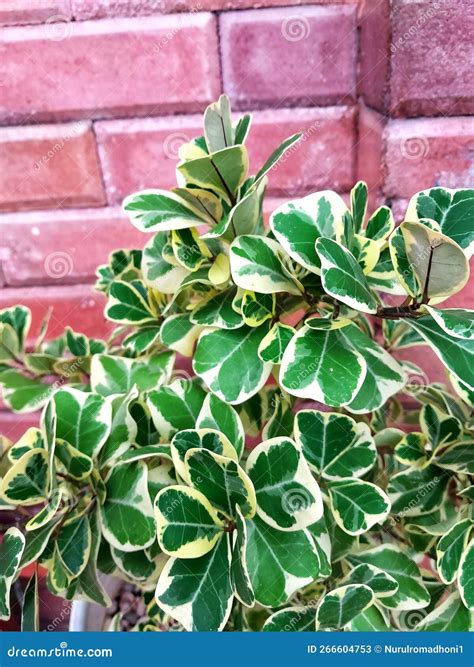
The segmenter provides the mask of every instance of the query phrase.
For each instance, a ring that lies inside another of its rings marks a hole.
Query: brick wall
[[[57,334],[68,324],[89,334],[105,335],[110,328],[102,316],[102,298],[91,290],[95,268],[114,248],[140,246],[146,239],[127,223],[120,210],[121,199],[136,188],[172,186],[179,146],[201,130],[200,112],[224,90],[230,95],[235,110],[255,110],[250,146],[252,166],[259,165],[279,140],[296,131],[304,131],[304,142],[270,177],[267,213],[282,199],[329,187],[345,194],[358,177],[369,181],[372,207],[385,200],[392,202],[399,220],[411,193],[434,184],[474,187],[474,79],[472,72],[473,0],[164,0],[0,0],[0,214],[1,308],[17,302],[27,303],[34,313],[34,330],[50,305],[54,306],[50,333]],[[8,416],[8,433],[19,422]]]

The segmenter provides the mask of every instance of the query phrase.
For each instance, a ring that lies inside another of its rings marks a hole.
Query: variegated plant
[[[348,204],[333,191],[317,192],[279,206],[265,226],[261,210],[268,175],[281,158],[298,149],[298,134],[286,140],[252,176],[245,142],[252,119],[246,114],[234,125],[225,95],[205,111],[204,135],[182,147],[175,190],[144,190],[125,199],[124,209],[135,226],[151,235],[143,250],[118,251],[98,271],[97,288],[108,297],[104,315],[118,326],[106,342],[69,330],[55,340],[46,340],[47,320],[37,341],[29,341],[30,312],[22,305],[0,312],[0,384],[5,402],[18,413],[43,409],[40,425],[27,431],[17,443],[1,440],[0,509],[15,519],[0,547],[0,619],[10,615],[10,588],[24,566],[35,562],[47,568],[49,589],[63,597],[109,604],[99,573],[114,574],[142,588],[148,615],[137,623],[137,630],[469,630],[474,602],[473,460],[474,330],[472,310],[440,307],[440,303],[466,286],[474,243],[474,191],[433,188],[412,197],[404,220],[396,227],[391,210],[383,205],[368,217],[366,184],[356,184]],[[452,388],[427,382],[422,370],[402,358],[409,347],[428,345],[445,365]],[[36,572],[24,590],[23,629],[38,629]],[[183,357],[191,358],[194,375],[183,371]]]

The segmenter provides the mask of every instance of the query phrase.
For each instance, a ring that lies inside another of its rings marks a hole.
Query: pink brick
[[[90,123],[80,122],[66,125],[56,125],[0,128],[0,210],[15,210],[20,209],[102,205],[105,201],[94,137]]]
[[[48,338],[52,338],[61,334],[66,326],[70,326],[75,330],[90,336],[103,337],[109,336],[114,327],[112,323],[105,320],[103,313],[105,298],[101,293],[95,292],[90,285],[70,285],[72,286],[55,287],[5,288],[0,293],[0,310],[16,304],[24,304],[32,310],[32,325],[28,339],[32,340],[38,335],[42,320],[51,307],[52,313],[48,330]]]
[[[392,22],[391,111],[396,115],[458,115],[474,113],[474,79],[472,75],[472,36],[474,32],[474,3],[463,0],[451,0],[406,2],[406,0],[394,0]]]
[[[47,24],[62,23],[70,20],[72,16],[70,0],[2,0],[0,3],[0,24],[26,24],[47,22]],[[52,26],[49,30],[54,31],[59,28]]]
[[[36,427],[39,425],[40,413],[23,414],[16,414],[11,412],[7,409],[0,410],[0,434],[8,438],[13,442],[17,442],[27,429],[31,427]]]
[[[287,6],[298,6],[310,4],[357,4],[358,0],[196,0],[72,0],[73,13],[76,20],[84,20],[118,16],[143,16],[159,13],[199,11],[224,11],[234,9],[257,8]]]
[[[297,103],[307,106],[351,101],[355,95],[356,41],[356,6],[313,6],[283,9],[279,8],[225,13],[220,16],[220,26],[224,87],[239,108],[268,105],[288,106]]]
[[[353,146],[355,135],[355,115],[353,109],[345,107],[329,107],[325,108],[258,111],[253,114],[253,125],[247,142],[251,159],[251,170],[255,173],[280,142],[295,132],[304,132],[303,138],[269,175],[269,194],[288,195],[326,188],[348,191],[353,183]],[[95,123],[105,182],[110,205],[120,203],[125,196],[136,190],[148,187],[170,188],[176,184],[175,169],[178,159],[177,149],[184,142],[202,132],[202,118],[198,116],[111,121]]]
[[[474,171],[473,167],[474,149],[474,123],[472,118],[461,117],[459,118],[444,118],[395,120],[388,123],[386,130],[386,175],[385,194],[390,197],[408,198],[417,191],[436,185],[442,185],[453,188],[474,187]]]
[[[0,49],[0,78],[3,83],[0,120],[12,123],[34,117],[36,121],[73,119],[87,117],[109,117],[113,115],[143,115],[151,113],[200,110],[218,95],[220,87],[215,18],[208,13],[155,17],[66,23],[62,39],[49,35],[45,26],[4,29]]]
[[[136,190],[153,187],[165,189],[176,187],[176,166],[178,162],[178,152],[181,145],[202,133],[202,115],[185,117],[179,116],[174,117],[98,122],[95,127],[105,184],[109,203],[114,204],[120,203],[125,196]]]
[[[110,253],[117,248],[140,248],[150,239],[149,235],[139,232],[129,221],[119,208],[61,210],[50,212],[43,211],[0,215],[0,253],[4,279],[7,285],[62,284],[93,281],[97,265],[106,263]]]
[[[385,110],[388,92],[390,59],[390,0],[377,0],[377,2],[362,2],[359,17],[359,28],[360,34],[358,86],[359,92],[364,98],[365,102],[375,109]]]
[[[375,208],[375,200],[380,197],[383,186],[383,174],[382,167],[384,146],[383,145],[383,136],[385,124],[385,120],[383,116],[375,111],[365,106],[361,100],[359,107],[357,153],[357,179],[363,180],[368,184],[371,209]]]

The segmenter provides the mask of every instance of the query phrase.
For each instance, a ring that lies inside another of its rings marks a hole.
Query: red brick
[[[138,231],[119,208],[59,210],[52,212],[43,211],[0,215],[0,256],[2,260],[4,279],[7,285],[61,284],[93,281],[97,266],[106,262],[110,253],[118,247],[128,249],[141,247],[150,239],[149,235]]]
[[[73,13],[76,20],[84,20],[118,16],[140,16],[156,14],[160,12],[164,13],[198,11],[224,11],[233,9],[258,8],[284,6],[298,6],[310,4],[357,4],[358,0],[196,0],[149,0],[145,2],[141,0],[72,0]]]
[[[0,3],[0,24],[28,24],[45,22],[49,24],[66,22],[72,18],[70,0],[3,0]],[[50,29],[53,32],[59,28],[52,26]]]
[[[105,196],[102,184],[94,136],[90,123],[78,122],[74,124],[0,128],[0,209],[4,210],[101,205],[105,203]]]
[[[357,179],[363,180],[367,183],[369,190],[370,205],[372,209],[375,207],[375,201],[380,198],[383,187],[383,172],[382,168],[384,147],[383,140],[385,121],[384,117],[375,111],[367,107],[361,102],[359,107],[358,126],[357,157]]]
[[[359,18],[359,28],[360,32],[359,43],[359,67],[358,86],[359,92],[364,98],[366,103],[378,110],[385,110],[387,101],[389,80],[390,56],[390,34],[391,30],[390,15],[390,0],[377,0],[377,2],[362,2]]]
[[[220,84],[215,18],[209,14],[200,13],[148,18],[116,19],[66,24],[62,39],[49,35],[44,26],[4,29],[0,48],[1,78],[4,85],[0,121],[11,123],[34,117],[36,121],[73,119],[87,117],[109,117],[113,115],[143,115],[151,113],[200,110],[219,94]]]
[[[113,324],[105,320],[103,313],[105,298],[101,293],[95,292],[90,285],[72,285],[60,287],[42,287],[4,288],[0,293],[0,310],[16,304],[22,304],[29,307],[32,312],[32,325],[29,336],[30,340],[38,335],[41,323],[49,308],[53,308],[48,331],[48,339],[62,334],[66,326],[70,326],[75,330],[91,336],[104,337],[108,336],[113,328]]]
[[[474,32],[474,3],[463,0],[440,0],[436,2],[425,0],[410,2],[394,0],[392,14],[391,112],[396,115],[410,116],[427,115],[458,115],[474,113],[474,79],[472,75],[472,36]]]
[[[356,39],[356,6],[313,6],[283,9],[279,8],[225,13],[220,16],[220,26],[224,87],[239,108],[268,105],[289,106],[296,103],[306,106],[351,101],[355,95]]]
[[[195,115],[187,117],[178,116],[172,117],[97,122],[95,128],[108,200],[110,204],[120,203],[125,196],[136,190],[153,187],[168,189],[176,186],[176,176],[175,169],[178,162],[178,151],[181,145],[202,133],[202,116]]]
[[[355,114],[351,107],[329,107],[327,108],[285,109],[254,112],[252,127],[248,143],[251,161],[251,170],[255,173],[280,142],[292,134],[300,131],[304,133],[303,138],[270,174],[268,193],[276,195],[288,195],[329,188],[347,192],[353,183],[353,146],[355,135]],[[103,172],[110,204],[116,204],[133,191],[148,187],[170,188],[176,184],[175,169],[178,159],[177,150],[182,142],[202,132],[202,118],[197,116],[99,122],[96,129]]]
[[[474,187],[473,157],[474,153],[474,123],[471,117],[443,118],[396,120],[389,122],[386,129],[386,175],[385,194],[390,197],[408,198],[418,191],[436,185],[442,185],[453,188],[466,187]]]

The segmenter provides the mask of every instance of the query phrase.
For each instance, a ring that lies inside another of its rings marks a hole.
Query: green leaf
[[[124,212],[128,214],[133,225],[142,232],[165,231],[193,227],[203,224],[208,218],[202,211],[195,208],[177,194],[163,190],[154,190],[150,189],[137,192],[125,198],[123,205]]]
[[[247,546],[247,565],[251,583],[257,602],[265,606],[277,607],[285,603],[294,592],[312,582],[318,572],[318,561],[313,543],[308,530],[299,530],[287,532],[274,529],[257,516],[247,522],[248,541]]]
[[[204,135],[209,152],[215,152],[234,144],[234,138],[229,98],[225,95],[220,95],[218,102],[209,105],[204,114]]]
[[[425,449],[426,439],[421,433],[412,432],[404,435],[395,447],[394,452],[396,460],[405,465],[412,466],[421,466],[427,462],[427,453]]]
[[[440,453],[436,452],[433,459],[437,466],[457,473],[464,474],[474,475],[474,440],[467,441],[464,441],[451,445]]]
[[[252,119],[251,114],[246,114],[238,120],[236,124],[235,129],[234,144],[243,144],[246,140]]]
[[[449,335],[455,338],[470,340],[474,340],[474,311],[462,309],[443,309],[445,310],[436,309],[430,306],[425,306],[426,309],[441,329],[442,329]]]
[[[28,506],[37,504],[46,498],[49,480],[48,456],[44,449],[35,448],[28,451],[17,461],[16,461],[3,477],[0,488],[2,498],[8,503],[19,506]]]
[[[278,611],[273,614],[266,620],[262,630],[269,632],[314,632],[315,628],[315,611],[313,607],[290,607]]]
[[[174,354],[170,352],[163,352],[140,359],[135,359],[106,355],[96,355],[92,356],[90,379],[92,391],[106,397],[115,394],[127,394],[135,384],[141,392],[154,388],[158,385],[168,381],[170,376],[174,360]]]
[[[8,363],[19,358],[21,353],[17,335],[13,327],[9,323],[0,323],[0,362],[4,362]]]
[[[416,631],[437,632],[469,632],[471,629],[471,615],[464,605],[457,591],[450,594],[446,599],[426,616],[416,627]]]
[[[471,540],[464,552],[461,558],[457,582],[460,595],[464,604],[470,611],[474,611],[474,540]]]
[[[247,566],[247,528],[246,523],[239,506],[236,506],[236,516],[234,536],[234,541],[232,550],[231,569],[231,578],[234,594],[246,607],[252,607],[255,602],[255,598]]]
[[[230,248],[230,263],[232,275],[235,284],[244,289],[265,294],[270,294],[278,292],[286,292],[297,295],[301,294],[301,289],[296,281],[282,263],[283,250],[277,242],[271,239],[260,236],[243,235],[235,239]]]
[[[379,242],[384,243],[395,227],[395,223],[391,209],[386,206],[381,206],[371,215],[367,223],[364,233],[366,237]]]
[[[291,340],[283,355],[280,374],[280,385],[292,395],[317,401],[324,404],[336,407],[348,404],[355,398],[367,373],[367,364],[362,355],[351,346],[347,346],[346,338],[343,334],[343,329],[335,328],[339,323],[331,324],[329,330],[310,328],[310,319]]]
[[[278,437],[263,442],[252,450],[247,461],[247,471],[255,489],[257,500],[257,514],[272,527],[282,530],[290,531],[304,529],[321,518],[323,510],[321,494],[317,483],[312,476],[304,457],[293,441],[288,438]]]
[[[351,417],[334,413],[325,413],[314,410],[301,410],[296,414],[295,423],[295,440],[301,446],[304,456],[312,468],[326,479],[333,480],[348,477],[360,477],[373,468],[376,458],[376,447],[367,425],[362,422],[357,423]]]
[[[361,563],[352,570],[343,580],[345,584],[363,584],[369,587],[377,598],[382,598],[392,595],[398,591],[398,582],[387,572],[375,566],[364,563]]]
[[[230,519],[234,519],[236,515],[236,507],[240,508],[244,517],[249,518],[255,514],[256,508],[255,490],[247,475],[235,460],[214,453],[205,449],[199,448],[188,450],[185,457],[186,478],[195,489],[201,492],[214,507]]]
[[[0,310],[0,322],[11,326],[15,332],[18,342],[19,349],[23,350],[29,330],[31,322],[31,312],[29,308],[21,305],[16,305],[6,309]]]
[[[155,524],[153,510],[147,487],[147,466],[141,461],[120,465],[116,465],[111,471],[106,481],[106,498],[101,508],[101,522],[104,536],[112,546],[123,551],[135,551],[150,546],[155,539]]]
[[[420,424],[423,432],[426,438],[430,443],[433,450],[442,444],[454,441],[460,438],[462,431],[462,423],[455,417],[446,415],[439,410],[434,406],[427,404],[422,407],[420,414]]]
[[[212,550],[223,533],[224,524],[218,517],[217,513],[205,495],[196,489],[179,486],[169,486],[160,491],[155,500],[155,516],[158,532],[158,540],[160,547],[166,554],[180,558],[192,559],[200,557]]]
[[[208,428],[200,429],[188,429],[178,432],[173,438],[171,445],[171,452],[174,465],[179,475],[184,479],[186,479],[185,457],[187,452],[192,449],[201,448],[206,449],[217,454],[238,461],[238,456],[236,451],[226,436],[218,431]]]
[[[200,241],[198,232],[194,229],[185,229],[183,230],[174,230],[171,234],[171,243],[175,260],[188,271],[195,271],[210,259],[210,253],[205,244]]]
[[[270,217],[270,226],[275,236],[290,257],[307,269],[317,274],[320,274],[320,260],[315,248],[315,243],[319,236],[334,239],[342,233],[342,222],[347,209],[346,205],[340,196],[333,192],[323,191],[284,204],[275,210]]]
[[[349,251],[332,239],[323,238],[316,240],[316,250],[320,258],[322,283],[325,291],[336,299],[357,310],[368,313],[373,313],[377,311],[378,303],[357,261]]]
[[[380,611],[374,604],[366,609],[353,619],[349,625],[349,630],[353,632],[384,632],[390,630],[387,620]]]
[[[88,519],[87,514],[69,519],[62,525],[56,540],[59,555],[63,564],[72,576],[77,577],[85,568],[89,558],[91,547],[91,531]]]
[[[196,374],[204,380],[212,392],[224,401],[233,404],[241,403],[258,392],[265,383],[271,371],[271,364],[262,362],[258,356],[257,352],[261,341],[268,332],[268,325],[255,328],[245,326],[232,331],[204,331],[199,338],[193,361],[193,367]]]
[[[245,179],[248,169],[248,155],[245,146],[239,145],[225,148],[202,157],[179,163],[177,168],[188,184],[193,184],[212,191],[222,197],[227,203],[232,204],[237,190]]]
[[[37,560],[43,553],[50,540],[50,538],[53,532],[58,526],[61,517],[58,517],[50,521],[51,522],[34,530],[27,532],[25,536],[25,548],[22,557],[21,556],[20,568],[24,568]]]
[[[284,353],[293,336],[296,332],[294,328],[277,321],[272,327],[268,333],[262,340],[258,349],[258,355],[262,361],[274,364],[280,364]]]
[[[14,412],[23,413],[32,412],[42,408],[49,398],[53,389],[48,385],[38,380],[27,377],[17,370],[11,369],[0,371],[0,386],[2,390],[2,397],[4,401]]]
[[[171,558],[165,566],[160,576],[156,590],[156,600],[160,608],[180,623],[188,631],[219,631],[223,629],[230,615],[233,595],[230,574],[230,549],[227,536],[223,535],[212,550],[199,558],[191,559],[181,559]]]
[[[267,440],[271,438],[283,436],[288,437],[292,436],[294,424],[293,405],[292,399],[288,396],[284,396],[276,392],[271,399],[270,407],[272,411],[269,419],[266,423],[262,431],[262,439]]]
[[[242,455],[245,441],[245,434],[241,420],[238,414],[232,406],[228,405],[216,396],[211,393],[206,396],[196,421],[196,429],[214,429],[224,434],[233,446],[239,458]]]
[[[273,318],[276,304],[275,294],[260,294],[252,291],[244,290],[242,296],[242,300],[241,305],[243,321],[247,325],[254,328]]]
[[[328,489],[330,497],[333,515],[340,528],[351,535],[358,535],[364,533],[376,524],[384,521],[390,510],[390,500],[381,489],[372,483],[356,479],[346,479],[331,483]]]
[[[153,422],[164,442],[169,441],[176,432],[187,429],[194,428],[206,395],[204,391],[196,381],[184,380],[175,380],[171,384],[149,392],[147,399],[147,405],[150,411]]]
[[[437,571],[442,581],[446,584],[450,584],[455,581],[459,569],[461,557],[467,547],[473,524],[470,519],[464,519],[447,530],[438,543],[436,548],[437,564]]]
[[[332,546],[324,513],[320,520],[308,527],[308,530],[312,537],[315,547],[318,560],[318,578],[324,578],[330,576],[332,572],[331,559],[331,552]],[[345,533],[342,534],[347,537]]]
[[[55,392],[52,399],[57,413],[56,436],[64,440],[87,456],[92,457],[96,456],[107,439],[110,432],[112,415],[110,402],[101,396],[84,392],[71,387],[66,387]]]
[[[237,293],[234,287],[209,296],[198,304],[191,313],[190,318],[191,322],[203,326],[215,327],[221,329],[237,329],[243,325],[243,320],[241,314],[236,311],[231,307]]]
[[[51,522],[55,516],[60,506],[62,498],[62,489],[57,489],[51,494],[43,508],[38,512],[26,523],[25,528],[26,531],[38,530],[38,529]]]
[[[412,320],[407,320],[410,326],[422,336],[445,365],[453,374],[457,378],[470,389],[474,389],[474,341],[458,339],[454,339],[449,335],[430,317],[427,316]]]
[[[361,584],[351,584],[334,589],[325,595],[319,603],[316,612],[316,630],[340,630],[349,623],[372,604],[374,600],[374,595],[372,590],[368,586]]]
[[[77,480],[82,480],[90,476],[93,470],[94,464],[91,458],[65,441],[57,438],[55,445],[55,455],[61,462],[67,471],[68,475]]]
[[[23,434],[18,441],[7,450],[8,459],[13,463],[18,460],[27,452],[36,448],[45,448],[45,445],[42,433],[40,429],[35,427],[29,427]]]
[[[352,189],[350,194],[351,204],[351,211],[356,233],[358,233],[362,228],[367,210],[368,192],[367,184],[362,181],[358,181]]]
[[[116,280],[111,284],[109,292],[109,297],[105,312],[105,316],[110,320],[126,324],[134,325],[152,323],[156,322],[156,318],[152,312],[149,305],[135,284],[125,282]]]
[[[125,453],[136,439],[138,430],[137,425],[131,414],[131,406],[138,397],[138,391],[136,388],[125,395],[121,394],[113,396],[109,399],[111,406],[111,427],[109,435],[100,452],[99,458],[100,464],[109,463],[113,460],[117,459]]]
[[[164,294],[171,294],[175,291],[176,287],[188,274],[188,270],[177,264],[172,264],[165,259],[163,252],[168,242],[168,234],[164,233],[158,233],[147,243],[143,250],[141,266],[145,283]]]
[[[186,357],[191,357],[194,349],[194,345],[202,330],[202,327],[194,324],[190,319],[190,314],[177,314],[168,316],[162,325],[160,333],[161,340],[164,346],[177,352]]]
[[[449,479],[444,472],[435,466],[429,466],[421,469],[413,468],[390,477],[387,491],[392,504],[392,512],[401,516],[409,516],[428,513],[438,508],[443,504]]]
[[[474,247],[474,234],[471,223],[474,212],[474,189],[463,189],[455,190],[446,188],[436,187],[429,190],[424,190],[414,195],[409,203],[405,219],[410,220],[417,220],[427,218],[435,221],[440,225],[441,231],[461,246],[469,257],[473,253]]]
[[[75,581],[77,585],[74,597],[77,599],[86,600],[100,605],[104,607],[108,607],[112,604],[108,594],[104,588],[97,572],[97,565],[99,550],[101,543],[101,532],[99,522],[99,508],[96,508],[89,516],[91,532],[91,546],[87,565]],[[107,544],[105,541],[101,544]]]
[[[25,545],[25,538],[19,530],[15,527],[11,527],[5,533],[0,548],[0,620],[8,620],[10,617],[10,592],[11,586],[17,575]]]
[[[38,584],[38,573],[36,569],[28,581],[24,591],[22,611],[21,628],[21,632],[39,632],[39,607]]]
[[[421,609],[427,607],[430,602],[430,596],[422,579],[418,568],[413,559],[402,551],[398,546],[391,544],[385,544],[355,555],[351,555],[348,559],[352,564],[366,563],[377,567],[387,572],[397,581],[399,586],[398,591],[389,597],[384,597],[379,600],[384,607],[398,611]]]
[[[448,237],[424,224],[417,222],[403,222],[390,239],[392,260],[399,279],[410,295],[420,300],[425,296],[438,302],[459,291],[466,283],[469,277],[469,267],[467,259],[462,249]]]

